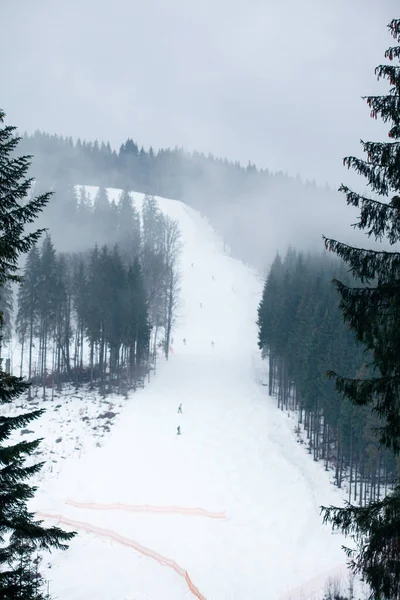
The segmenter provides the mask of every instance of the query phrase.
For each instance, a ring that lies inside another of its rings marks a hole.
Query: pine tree
[[[123,339],[124,322],[125,318],[123,300],[126,287],[126,275],[118,247],[115,247],[111,253],[103,254],[104,260],[102,270],[105,275],[104,286],[104,299],[105,303],[104,308],[105,319],[104,323],[106,334],[106,341],[109,347],[110,361],[110,385],[112,379],[118,374],[120,362],[120,352]]]
[[[4,286],[0,290],[0,311],[3,316],[3,320],[1,334],[1,339],[2,343],[8,344],[11,340],[12,328],[11,323],[13,311],[13,290],[10,282],[5,282]],[[0,358],[1,356],[1,344],[0,346]]]
[[[110,228],[110,216],[111,212],[109,199],[106,188],[100,187],[97,192],[94,200],[93,217],[93,221],[96,241],[100,246],[109,242]]]
[[[163,216],[162,220],[163,230],[163,238],[164,272],[163,285],[164,307],[163,321],[165,344],[164,351],[167,361],[169,355],[171,332],[176,316],[178,305],[179,307],[180,277],[179,266],[178,261],[182,246],[181,241],[181,235],[177,221],[168,216]]]
[[[124,298],[125,307],[124,308],[125,319],[124,342],[128,351],[128,371],[130,383],[133,383],[141,365],[147,357],[149,346],[150,329],[148,317],[148,309],[143,276],[141,267],[137,257],[128,269],[126,279],[127,286]]]
[[[23,362],[24,354],[24,344],[28,340],[28,381],[31,381],[32,371],[32,354],[34,339],[38,331],[39,315],[39,293],[40,271],[40,255],[37,245],[34,244],[28,254],[24,270],[23,278],[18,291],[18,310],[16,322],[16,327],[19,340],[21,347],[21,377],[22,375]],[[29,387],[29,396],[31,389]]]
[[[133,201],[128,191],[125,191],[121,194],[118,206],[118,228],[117,232],[118,236],[118,243],[123,257],[129,265],[133,260],[140,255],[141,241],[140,220],[140,216],[137,210],[133,204]]]
[[[85,334],[85,327],[87,323],[87,311],[88,307],[87,298],[87,279],[84,261],[82,255],[74,256],[73,266],[72,285],[73,304],[76,317],[76,331],[75,342],[74,365],[76,377],[76,383],[78,383],[78,368],[81,373],[83,367],[83,349]],[[91,351],[91,357],[93,360],[93,354]],[[90,348],[93,348],[92,343]]]
[[[58,280],[56,253],[49,234],[47,234],[44,239],[40,253],[40,264],[38,288],[38,306],[40,333],[39,358],[40,366],[40,373],[42,377],[43,385],[43,397],[45,397],[46,391],[46,379],[48,371],[48,341],[55,332],[56,324],[56,318],[58,306],[57,294]]]
[[[40,440],[9,444],[8,439],[12,432],[25,426],[42,414],[41,409],[32,412],[11,416],[0,415],[0,597],[4,600],[16,600],[20,598],[26,600],[40,600],[43,595],[25,586],[34,573],[30,559],[36,549],[66,548],[66,542],[72,538],[73,534],[64,532],[57,527],[44,528],[41,521],[35,520],[34,514],[28,511],[27,502],[35,493],[35,488],[26,482],[39,471],[42,465],[38,463],[26,467],[25,461],[38,447]],[[24,230],[28,224],[32,223],[51,197],[47,194],[27,200],[32,180],[25,178],[30,164],[30,156],[15,157],[14,153],[20,138],[15,137],[15,127],[3,126],[5,114],[0,110],[0,225],[1,235],[0,256],[0,289],[9,281],[18,281],[18,259],[21,254],[30,250],[41,234],[40,230],[26,234]],[[0,404],[10,404],[27,390],[28,384],[21,379],[3,372],[0,359]],[[3,318],[0,312],[0,323]]]
[[[86,334],[89,340],[90,348],[90,359],[91,385],[93,385],[95,360],[95,350],[99,345],[102,338],[102,334],[103,312],[102,308],[103,298],[103,279],[101,269],[100,255],[97,245],[90,254],[87,276],[85,279],[84,294],[81,294],[77,308],[79,316],[83,321]]]
[[[56,274],[54,291],[55,307],[55,319],[53,335],[54,336],[53,357],[53,377],[55,370],[57,380],[59,390],[61,386],[61,371],[66,371],[71,380],[70,349],[72,338],[72,275],[69,261],[66,255],[61,254],[56,257]]]
[[[342,258],[362,285],[358,287],[350,287],[336,280],[343,317],[355,334],[357,339],[373,357],[370,371],[365,378],[347,378],[332,371],[327,374],[335,380],[338,391],[356,405],[370,407],[382,419],[377,433],[381,445],[398,455],[400,448],[400,253],[351,247],[336,240],[325,238],[325,246]],[[344,164],[354,169],[366,178],[375,198],[360,195],[344,185],[339,189],[346,195],[347,203],[360,209],[360,217],[356,227],[378,240],[386,239],[392,245],[400,240],[400,65],[384,64],[376,68],[377,79],[388,79],[391,87],[387,95],[366,97],[373,118],[381,117],[384,122],[390,124],[389,137],[391,142],[361,142],[367,160],[351,157],[344,158]],[[344,508],[323,508],[324,520],[352,537],[356,545],[354,551],[347,549],[353,570],[362,574],[371,588],[373,599],[395,600],[400,598],[400,485],[385,497],[358,508],[349,504]],[[400,19],[394,19],[388,27],[396,42],[400,43]],[[389,61],[400,60],[400,45],[387,49],[385,56]]]
[[[143,201],[142,211],[143,225],[141,263],[145,286],[149,307],[149,314],[151,322],[154,327],[154,344],[156,344],[157,336],[159,328],[163,325],[163,316],[165,309],[165,296],[164,291],[165,269],[165,262],[163,249],[164,241],[164,236],[163,217],[155,198],[151,196],[146,196]]]

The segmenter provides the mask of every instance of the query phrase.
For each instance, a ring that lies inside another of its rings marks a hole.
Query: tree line
[[[111,148],[109,142],[88,141],[79,139],[75,141],[71,138],[36,131],[33,135],[24,134],[20,144],[22,151],[34,155],[33,164],[36,178],[51,185],[60,180],[67,180],[71,183],[83,182],[88,185],[132,189],[139,192],[183,200],[197,189],[207,190],[211,193],[218,193],[224,197],[237,196],[240,190],[246,191],[253,186],[255,180],[266,181],[276,178],[290,179],[282,173],[272,173],[265,169],[259,169],[251,162],[245,167],[238,163],[197,152],[190,153],[180,148],[165,148],[155,152],[151,146],[146,150],[129,137],[117,150]]]
[[[400,19],[392,19],[388,28],[397,45],[389,47],[385,53],[386,63],[377,66],[375,72],[378,79],[386,80],[390,87],[386,94],[365,97],[371,116],[388,124],[388,142],[360,141],[365,157],[346,156],[343,164],[366,178],[368,193],[360,194],[343,183],[339,189],[345,196],[347,204],[359,209],[359,219],[353,226],[378,242],[386,241],[384,249],[355,247],[324,235],[325,248],[343,261],[332,270],[325,257],[322,267],[291,251],[283,262],[277,256],[267,279],[259,309],[259,346],[268,352],[270,363],[270,393],[278,386],[279,405],[297,407],[306,428],[314,458],[323,458],[329,463],[332,446],[336,449],[333,457],[338,485],[345,466],[355,496],[343,507],[321,507],[324,521],[351,538],[354,546],[345,549],[353,573],[360,575],[369,586],[371,600],[400,600],[400,485],[398,480],[400,448],[400,262],[400,119]],[[331,286],[326,283],[326,273],[333,279],[337,294],[333,297]],[[391,475],[392,485],[382,491],[382,470],[385,482]],[[328,381],[322,380],[324,371]]]
[[[29,177],[30,157],[15,154],[20,140],[15,134],[15,127],[4,125],[4,112],[0,112],[0,227],[2,232],[0,250],[0,348],[11,341],[13,316],[15,312],[15,330],[21,344],[21,372],[19,378],[5,368],[0,354],[0,405],[10,404],[26,393],[31,394],[31,382],[42,383],[44,396],[49,384],[61,387],[64,381],[79,383],[87,381],[105,393],[109,390],[124,391],[135,385],[148,372],[150,352],[154,356],[160,344],[168,359],[170,338],[179,302],[179,257],[181,249],[180,232],[176,221],[162,214],[154,196],[144,198],[140,216],[128,192],[122,192],[118,204],[109,203],[105,188],[98,190],[93,206],[87,200],[84,188],[77,197],[74,187],[63,187],[64,201],[60,203],[66,214],[85,216],[100,244],[81,252],[69,253],[56,251],[49,232],[39,246],[39,240],[45,230],[32,228],[53,194],[44,192]],[[28,509],[27,503],[37,489],[28,482],[42,468],[42,463],[26,463],[39,446],[40,440],[9,443],[12,432],[21,430],[44,413],[39,409],[12,415],[0,413],[0,597],[5,600],[50,600],[39,567],[41,550],[64,549],[75,534],[56,527],[45,528]],[[23,357],[27,357],[28,381],[22,377]],[[28,254],[20,277],[20,260],[22,254]],[[17,294],[12,293],[14,285],[18,286]]]
[[[279,409],[298,411],[298,433],[304,427],[308,451],[316,461],[323,461],[326,469],[334,469],[335,482],[340,488],[346,480],[349,499],[362,505],[383,495],[399,473],[399,465],[391,452],[380,448],[374,430],[379,424],[379,419],[366,407],[360,409],[338,393],[333,382],[326,381],[325,374],[331,367],[351,377],[366,376],[371,358],[356,341],[354,335],[343,321],[336,292],[332,284],[334,276],[349,284],[354,283],[343,262],[324,255],[305,254],[290,248],[285,257],[276,256],[266,279],[258,312],[259,346],[269,363],[269,395],[276,395]]]
[[[91,226],[95,236],[103,240],[103,245],[78,253],[56,252],[50,234],[46,235],[41,246],[34,245],[27,256],[22,283],[18,289],[15,328],[21,348],[21,376],[25,364],[28,380],[42,386],[44,396],[47,388],[60,389],[63,383],[98,385],[102,393],[116,389],[121,392],[144,383],[145,376],[154,365],[157,350],[160,344],[168,359],[171,333],[179,301],[179,276],[180,232],[176,221],[162,214],[155,198],[148,196],[144,198],[141,218],[128,192],[122,192],[118,204],[110,203],[105,189],[99,188],[92,206],[87,202],[84,207],[93,218]],[[3,331],[9,341],[11,335],[12,307],[10,286],[5,285],[0,296],[8,329]],[[87,196],[82,188],[78,202]]]
[[[28,508],[28,502],[34,495],[36,488],[30,484],[31,478],[41,470],[42,463],[27,463],[27,459],[33,455],[40,444],[40,440],[11,442],[10,436],[42,415],[42,409],[12,414],[0,411],[0,597],[4,600],[50,600],[39,569],[40,558],[37,552],[54,548],[65,549],[75,534],[64,531],[58,527],[46,528]],[[0,285],[1,297],[0,320],[0,337],[6,336],[10,311],[9,285],[20,281],[18,265],[20,256],[32,249],[39,239],[42,231],[38,230],[27,232],[27,226],[33,223],[50,198],[49,193],[30,198],[29,191],[33,182],[27,176],[30,162],[28,157],[15,155],[19,140],[15,135],[15,127],[4,125],[5,113],[0,110],[0,227],[1,233],[0,256]],[[28,391],[28,383],[4,370],[3,361],[0,357],[0,407],[10,405]],[[4,324],[3,317],[8,309],[8,315]]]
[[[37,132],[31,135],[24,135],[21,144],[24,152],[33,155],[32,173],[37,180],[38,191],[56,191],[40,219],[40,225],[50,227],[57,247],[69,251],[66,240],[73,236],[80,245],[85,244],[84,214],[79,215],[80,224],[75,216],[75,203],[67,200],[73,196],[73,186],[82,184],[112,188],[132,190],[146,194],[181,200],[205,215],[223,238],[225,250],[242,260],[264,269],[264,257],[271,246],[281,248],[289,242],[291,234],[295,232],[298,240],[301,236],[305,243],[320,243],[310,236],[315,233],[315,227],[304,216],[305,202],[314,223],[323,221],[324,207],[337,200],[337,194],[327,187],[319,187],[313,182],[304,182],[298,177],[290,177],[286,174],[257,168],[254,164],[245,165],[196,152],[190,153],[178,148],[167,148],[154,151],[150,148],[146,150],[129,137],[116,151],[107,142],[85,141]],[[302,220],[302,228],[298,227],[298,218]],[[83,198],[80,207],[85,214]],[[274,224],[269,218],[274,212]],[[61,223],[68,229],[68,236]],[[275,234],[279,229],[279,239]]]

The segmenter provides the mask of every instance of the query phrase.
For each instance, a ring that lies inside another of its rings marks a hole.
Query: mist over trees
[[[37,555],[38,550],[67,549],[67,542],[75,536],[57,527],[45,528],[28,507],[28,501],[34,496],[36,488],[29,484],[33,476],[40,471],[43,463],[29,462],[40,444],[41,440],[14,442],[11,437],[13,432],[19,431],[42,415],[43,410],[30,410],[12,415],[0,414],[0,597],[4,600],[45,600],[48,596],[43,588],[43,581],[38,568],[39,559]],[[0,257],[0,279],[1,307],[5,310],[6,318],[10,318],[11,306],[9,284],[20,280],[18,261],[20,255],[32,249],[43,231],[37,229],[27,234],[26,226],[35,222],[39,213],[49,200],[50,194],[45,194],[27,199],[32,181],[26,177],[29,166],[29,156],[14,156],[20,139],[15,136],[15,127],[4,125],[5,114],[0,109],[0,226],[1,234]],[[0,358],[0,406],[10,405],[26,393],[29,383],[5,371]],[[9,330],[4,325],[3,314],[0,310],[0,335]]]
[[[276,394],[281,409],[291,408],[299,412],[299,425],[305,426],[310,451],[316,460],[324,459],[327,467],[334,466],[337,486],[346,478],[349,489],[348,501],[344,507],[322,507],[324,521],[351,538],[354,547],[345,549],[353,572],[361,575],[370,587],[370,598],[376,600],[392,600],[400,598],[400,487],[398,482],[400,446],[400,280],[399,276],[400,252],[395,250],[400,240],[399,212],[400,208],[400,119],[399,115],[400,81],[399,67],[391,62],[400,60],[400,19],[393,19],[388,27],[398,46],[388,48],[385,54],[390,63],[379,65],[375,71],[378,79],[387,79],[391,85],[386,95],[365,97],[373,118],[381,117],[389,126],[389,142],[360,141],[367,158],[345,157],[344,164],[366,178],[371,193],[358,193],[345,184],[340,187],[349,206],[359,209],[359,217],[354,227],[377,243],[385,242],[385,249],[357,247],[331,237],[324,238],[326,249],[339,257],[340,262],[312,258],[290,251],[283,261],[277,255],[266,280],[258,313],[259,345],[269,360],[269,391]],[[335,287],[330,284],[333,275]]]
[[[370,370],[371,356],[365,354],[363,347],[357,344],[354,335],[343,321],[336,292],[331,280],[335,276],[350,285],[354,283],[343,262],[326,255],[305,254],[291,249],[283,259],[277,254],[266,279],[258,312],[259,346],[269,363],[269,394],[277,397],[278,409],[297,411],[297,431],[300,443],[305,443],[308,451],[314,460],[323,462],[326,470],[331,470],[337,487],[348,486],[348,499],[363,505],[382,496],[400,473],[400,465],[391,452],[380,448],[374,429],[382,423],[369,407],[360,408],[353,405],[350,400],[341,396],[332,382],[326,380],[325,373],[331,367],[351,377],[365,377]]]
[[[400,19],[393,19],[388,28],[397,45],[386,50],[385,57],[391,63],[379,65],[375,70],[377,78],[387,80],[391,86],[385,95],[365,97],[373,119],[381,118],[388,126],[389,142],[361,142],[366,158],[345,157],[344,164],[366,178],[371,193],[364,195],[345,185],[340,186],[349,204],[359,209],[359,218],[356,227],[375,240],[386,240],[392,250],[384,251],[354,247],[332,238],[325,238],[325,246],[342,259],[357,281],[357,285],[336,278],[335,283],[340,300],[340,307],[345,321],[370,358],[367,371],[351,377],[333,365],[328,373],[342,397],[361,409],[367,408],[379,420],[375,433],[380,446],[398,458],[400,453],[400,252],[392,249],[400,240],[400,117],[399,113],[400,93],[400,67],[398,63],[400,59]],[[351,537],[356,547],[347,550],[353,570],[362,575],[372,590],[371,597],[388,600],[400,597],[400,486],[397,480],[394,489],[382,498],[377,498],[366,506],[360,507],[349,505],[343,508],[329,507],[324,509],[324,520]]]
[[[66,179],[58,179],[53,186],[53,197],[57,196],[57,202],[49,203],[52,194],[43,192],[45,182],[26,178],[29,167],[29,157],[14,157],[20,139],[15,136],[15,128],[5,127],[0,130],[0,180],[2,235],[0,258],[0,349],[10,343],[15,330],[20,346],[20,378],[10,374],[10,364],[0,372],[1,404],[9,404],[24,393],[30,399],[41,390],[43,397],[61,390],[65,382],[98,388],[101,395],[111,392],[124,393],[143,385],[145,378],[155,366],[157,350],[160,346],[168,358],[169,342],[179,300],[179,281],[180,231],[176,221],[162,214],[154,197],[147,196],[143,199],[141,216],[130,194],[123,190],[118,202],[110,201],[105,187],[99,187],[93,203],[83,187],[78,189]],[[44,528],[27,509],[26,503],[36,492],[26,481],[40,470],[42,463],[25,466],[25,461],[38,447],[40,440],[5,445],[12,431],[20,429],[42,415],[41,409],[13,416],[0,415],[0,543],[0,596],[6,600],[44,600],[43,583],[38,567],[38,549],[64,548],[73,535],[56,527]],[[72,234],[78,252],[59,252],[52,240],[53,234],[59,241]],[[49,202],[48,211],[42,216],[41,225],[51,228],[38,243],[43,230],[32,229],[40,212]],[[17,274],[21,253],[27,253],[22,278]],[[89,229],[91,236],[79,245],[79,236],[85,237]],[[27,382],[21,377],[28,374]],[[4,116],[0,111],[1,124]]]
[[[186,152],[181,149],[162,149],[157,152],[140,147],[130,138],[117,151],[112,149],[110,144],[84,141],[37,132],[32,135],[25,135],[22,142],[24,151],[34,155],[33,170],[39,186],[57,191],[44,214],[44,222],[53,232],[57,249],[71,251],[71,235],[79,231],[85,234],[76,240],[83,250],[88,239],[93,243],[90,226],[85,228],[85,197],[80,200],[82,228],[68,227],[74,217],[73,185],[80,184],[127,189],[184,201],[207,217],[223,238],[233,255],[262,269],[271,261],[276,250],[284,250],[294,239],[299,247],[318,249],[323,222],[327,219],[337,231],[343,232],[343,202],[337,192],[288,176],[281,172],[273,173],[249,163],[247,167],[208,155]],[[55,230],[60,229],[61,217],[67,228],[56,235]],[[57,194],[59,187],[65,191]]]
[[[337,487],[346,487],[349,503],[344,509],[324,508],[325,520],[355,539],[356,551],[349,551],[354,571],[364,574],[376,598],[397,599],[400,593],[399,532],[399,468],[400,436],[399,395],[399,253],[355,248],[335,239],[342,216],[336,192],[285,175],[179,149],[145,150],[129,138],[116,152],[108,143],[89,142],[37,132],[22,139],[23,150],[35,155],[36,194],[49,188],[55,193],[42,215],[40,225],[50,229],[41,246],[33,245],[26,261],[24,284],[19,288],[17,307],[13,306],[11,288],[6,282],[1,291],[0,308],[5,316],[2,327],[4,343],[11,338],[11,320],[16,314],[16,330],[21,346],[21,366],[27,360],[29,379],[42,387],[43,396],[67,382],[97,386],[102,394],[112,391],[123,393],[142,384],[155,363],[156,349],[161,346],[168,360],[172,329],[179,305],[179,259],[181,244],[178,224],[161,213],[153,194],[182,200],[208,217],[234,255],[261,268],[270,257],[272,249],[286,247],[290,240],[302,248],[315,249],[324,223],[328,222],[332,235],[325,245],[343,260],[289,250],[283,260],[278,252],[266,279],[258,314],[259,346],[269,363],[269,394],[276,395],[279,409],[297,411],[298,443],[305,443],[311,456],[332,471]],[[400,242],[399,225],[399,69],[385,64],[377,69],[378,77],[388,78],[392,87],[388,95],[367,98],[373,114],[391,122],[390,144],[362,142],[368,160],[346,158],[346,165],[365,177],[376,199],[341,186],[351,211],[360,209],[358,228],[386,247]],[[141,213],[136,209],[128,190],[146,193]],[[118,202],[109,200],[107,188],[124,189]],[[93,203],[85,188],[75,184],[99,186]],[[400,40],[398,19],[390,24],[395,39]],[[388,59],[400,58],[398,47],[387,50]],[[335,278],[340,300],[330,282]],[[329,368],[330,381],[324,379]]]
[[[85,382],[92,386],[97,383],[102,393],[115,389],[126,391],[144,377],[148,366],[150,335],[146,295],[140,263],[137,257],[129,266],[125,266],[117,246],[112,249],[104,246],[81,255],[57,254],[48,235],[39,250],[35,245],[29,254],[24,273],[24,280],[19,289],[16,327],[21,349],[21,366],[27,355],[28,379],[42,385],[44,398],[48,387],[60,390],[65,381],[78,385]]]
[[[28,379],[43,387],[43,397],[47,388],[61,389],[63,382],[96,385],[103,394],[115,390],[125,393],[130,388],[144,385],[144,379],[154,364],[157,348],[160,343],[167,358],[172,327],[179,302],[179,274],[180,232],[176,221],[162,214],[154,197],[144,197],[142,209],[142,221],[129,193],[122,191],[118,205],[110,203],[105,188],[99,188],[93,206],[88,205],[83,187],[77,195],[72,196],[80,216],[84,210],[93,220],[93,235],[104,241],[101,245],[80,253],[57,253],[49,233],[41,246],[34,245],[28,255],[24,270],[24,279],[17,292],[16,332],[21,346],[21,374],[23,363],[27,364]]]

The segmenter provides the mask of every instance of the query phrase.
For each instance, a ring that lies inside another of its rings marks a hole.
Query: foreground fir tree
[[[335,380],[337,389],[354,403],[361,406],[370,406],[379,417],[382,424],[377,431],[380,444],[398,455],[400,451],[400,253],[351,247],[332,239],[325,239],[325,246],[342,258],[362,285],[357,288],[351,288],[336,280],[344,319],[373,358],[369,377],[350,380],[330,371],[328,375]],[[359,195],[345,186],[340,187],[347,197],[347,203],[360,208],[360,217],[356,227],[378,240],[385,240],[392,245],[400,242],[400,65],[387,64],[376,67],[377,79],[388,79],[391,87],[387,95],[366,97],[373,118],[381,117],[391,127],[388,134],[392,141],[387,143],[362,142],[367,160],[350,157],[344,159],[344,163],[365,177],[375,198]],[[356,547],[352,550],[347,549],[353,570],[361,574],[372,590],[371,598],[393,600],[400,598],[400,484],[387,497],[360,507],[348,505],[343,508],[323,508],[324,520],[353,538]],[[394,19],[388,26],[396,42],[400,43],[400,19]],[[388,49],[385,55],[389,61],[400,61],[400,45]]]
[[[75,534],[67,533],[56,527],[44,528],[28,509],[27,503],[36,490],[26,482],[41,469],[41,463],[27,465],[27,460],[37,448],[41,441],[9,443],[12,432],[26,426],[43,412],[38,410],[15,416],[0,413],[0,599],[5,600],[39,600],[44,597],[38,584],[38,577],[34,564],[35,553],[38,549],[67,548],[66,543]],[[14,157],[14,151],[20,139],[15,136],[15,127],[4,126],[4,113],[0,110],[0,290],[10,281],[18,281],[18,260],[21,254],[29,251],[37,241],[42,232],[25,233],[26,227],[33,222],[49,199],[49,193],[26,201],[32,182],[26,176],[30,163],[30,157]],[[10,404],[27,391],[28,385],[22,379],[3,372],[0,360],[0,405]],[[0,327],[4,317],[0,312]]]

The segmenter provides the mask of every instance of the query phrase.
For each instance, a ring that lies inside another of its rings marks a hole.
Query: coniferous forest
[[[116,151],[106,142],[88,141],[37,132],[31,135],[23,134],[20,151],[33,156],[31,172],[37,181],[38,190],[51,190],[56,192],[41,216],[40,224],[51,228],[56,246],[63,250],[71,250],[71,239],[82,249],[91,238],[91,230],[86,227],[85,197],[79,200],[80,211],[76,214],[73,186],[81,184],[131,190],[146,194],[181,200],[199,211],[210,220],[234,256],[261,269],[265,268],[271,245],[289,244],[292,235],[308,248],[311,240],[315,249],[319,245],[319,235],[315,236],[315,222],[323,222],[327,213],[333,218],[332,210],[337,206],[338,194],[326,186],[319,187],[313,182],[304,182],[298,177],[290,177],[282,172],[271,172],[266,169],[260,169],[250,163],[245,167],[238,163],[195,152],[190,154],[179,148],[154,151],[151,147],[146,151],[129,137]],[[296,214],[302,214],[303,201],[313,212],[314,223],[305,223],[298,229]],[[103,227],[112,230],[111,221]],[[281,231],[276,238],[276,228]]]
[[[46,396],[46,389],[59,390],[66,381],[77,385],[85,383],[98,387],[102,393],[117,391],[125,393],[130,388],[144,385],[145,378],[155,366],[157,350],[160,346],[168,359],[170,337],[179,297],[179,273],[180,233],[176,221],[162,214],[154,197],[146,196],[143,202],[141,219],[129,192],[122,192],[118,204],[109,201],[105,188],[99,189],[91,206],[83,188],[77,196],[72,187],[68,198],[76,232],[82,226],[81,235],[90,226],[96,245],[77,253],[57,252],[48,231],[40,245],[34,245],[28,254],[23,271],[23,281],[14,294],[10,283],[3,288],[1,300],[4,317],[4,344],[12,338],[11,324],[14,316],[16,335],[20,344],[20,375],[25,374]]]
[[[307,449],[314,460],[322,462],[327,470],[331,470],[337,487],[347,486],[348,499],[362,505],[385,494],[399,473],[399,464],[391,452],[380,448],[374,429],[381,421],[368,407],[358,408],[348,399],[341,396],[332,381],[327,381],[325,373],[332,368],[351,377],[366,377],[371,359],[343,320],[336,291],[332,283],[334,276],[350,285],[354,283],[343,262],[327,254],[307,255],[291,249],[283,259],[277,254],[266,279],[258,312],[259,346],[269,363],[268,393],[277,398],[278,407],[284,411],[296,411],[298,439],[303,443],[301,434],[304,430]]]
[[[392,63],[400,58],[400,19],[392,19],[388,28],[397,45],[388,48],[384,56],[389,62],[375,68],[377,80],[387,80],[391,86],[386,94],[365,97],[372,118],[381,118],[388,127],[388,142],[360,141],[366,158],[344,157],[344,164],[366,179],[370,193],[361,194],[343,183],[340,188],[348,204],[360,210],[358,220],[353,226],[374,240],[378,246],[365,248],[351,245],[324,235],[325,249],[337,257],[333,262],[325,256],[318,261],[290,251],[283,261],[277,255],[266,280],[258,313],[259,345],[269,360],[269,392],[277,394],[279,407],[296,409],[299,415],[299,426],[305,427],[310,453],[335,469],[336,484],[340,486],[345,478],[349,488],[348,503],[343,507],[322,507],[323,521],[352,539],[353,546],[345,548],[353,572],[361,575],[370,587],[370,598],[376,600],[394,600],[400,598],[400,487],[398,482],[400,446],[400,365],[399,276],[400,254],[397,247],[400,239],[399,214],[400,207],[399,116],[400,76],[399,66]]]
[[[107,143],[90,142],[37,132],[18,139],[12,126],[0,129],[0,177],[2,240],[0,254],[0,404],[8,404],[23,394],[54,398],[67,384],[98,390],[101,395],[127,393],[143,386],[155,369],[159,349],[168,360],[179,305],[181,237],[178,222],[162,213],[154,195],[180,199],[206,214],[222,235],[224,244],[244,260],[259,266],[261,241],[246,230],[264,199],[267,213],[299,189],[310,198],[332,199],[330,190],[261,169],[178,149],[146,150],[130,138],[116,151]],[[262,382],[281,411],[295,417],[295,434],[312,459],[322,465],[349,500],[344,507],[322,507],[323,521],[353,538],[354,548],[346,549],[352,570],[367,581],[374,600],[400,599],[400,400],[400,300],[400,252],[387,250],[400,241],[400,70],[391,64],[377,66],[376,75],[391,82],[388,95],[367,97],[372,116],[390,124],[389,142],[362,142],[366,160],[346,156],[344,164],[366,178],[371,196],[359,194],[345,185],[340,186],[348,204],[361,212],[355,228],[386,245],[384,250],[354,247],[333,238],[325,238],[325,253],[289,248],[285,254],[277,253],[267,273],[257,314],[258,346],[268,366],[268,381]],[[25,483],[42,465],[23,466],[41,440],[7,446],[10,434],[42,415],[41,409],[17,416],[0,416],[0,592],[5,599],[44,600],[45,596],[34,556],[38,549],[65,548],[74,535],[57,528],[44,529],[25,506],[36,490]],[[3,355],[14,338],[19,342],[19,374]],[[388,27],[393,37],[400,44],[400,19],[394,19]],[[400,59],[400,45],[386,51],[387,60]],[[108,188],[122,189],[118,201],[110,200]],[[18,152],[35,156],[31,166],[29,156],[13,156],[19,143]],[[250,196],[252,208],[245,214],[242,209]],[[97,186],[94,200],[88,192],[88,186]],[[134,193],[144,193],[139,209]]]
[[[39,570],[40,556],[37,552],[54,548],[65,550],[76,533],[64,531],[58,527],[43,527],[43,522],[29,509],[28,502],[34,496],[36,489],[32,484],[32,479],[44,465],[33,458],[41,440],[15,442],[11,435],[20,431],[43,414],[43,409],[29,409],[15,414],[0,413],[0,597],[4,600],[49,600],[49,595],[44,588],[44,582]],[[26,177],[29,167],[29,158],[25,156],[13,156],[20,140],[15,135],[15,127],[4,125],[4,113],[0,109],[0,228],[2,232],[0,254],[0,285],[3,292],[0,316],[0,341],[11,334],[5,318],[9,320],[11,309],[9,284],[20,282],[18,263],[20,256],[35,247],[43,232],[40,228],[27,233],[26,226],[33,223],[50,198],[50,193],[27,198],[32,181]],[[0,404],[3,408],[12,405],[28,391],[30,384],[19,377],[11,374],[4,367],[0,358]]]

